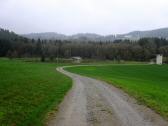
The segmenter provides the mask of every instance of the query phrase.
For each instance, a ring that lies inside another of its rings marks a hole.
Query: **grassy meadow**
[[[163,116],[168,119],[168,65],[160,65],[162,66],[156,65],[107,65],[105,66],[85,66],[66,68],[66,69],[72,72],[87,76],[88,76],[102,80],[103,80],[118,87],[122,89],[129,94],[134,97],[138,100],[140,104],[144,104],[150,107]]]
[[[48,113],[60,103],[66,93],[71,87],[72,83],[71,79],[56,71],[55,68],[57,67],[56,64],[49,63],[27,62],[16,60],[0,59],[0,125],[3,126],[39,126],[43,125],[43,123]]]

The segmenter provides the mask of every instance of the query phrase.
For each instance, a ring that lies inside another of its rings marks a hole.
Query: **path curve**
[[[64,100],[61,104],[58,111],[51,119],[48,123],[47,125],[50,126],[168,126],[168,122],[163,119],[157,114],[148,108],[142,105],[138,105],[135,99],[131,98],[125,93],[119,89],[118,89],[113,86],[101,81],[87,77],[68,72],[63,69],[65,67],[60,67],[56,70],[72,78],[73,80],[73,86],[69,93],[67,95]]]

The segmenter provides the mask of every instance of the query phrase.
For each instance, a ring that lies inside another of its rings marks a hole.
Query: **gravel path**
[[[148,108],[142,105],[138,105],[135,99],[131,98],[125,93],[119,89],[116,88],[111,85],[107,84],[104,82],[100,81],[90,78],[71,73],[66,71],[61,67],[56,69],[58,70],[58,71],[72,78],[73,80],[73,86],[71,90],[65,98],[63,102],[62,102],[58,111],[51,119],[47,124],[49,126],[168,126],[168,123],[157,114]]]

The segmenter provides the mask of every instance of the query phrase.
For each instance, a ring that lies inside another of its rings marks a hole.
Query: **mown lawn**
[[[123,89],[125,91],[132,96],[133,96],[138,99],[139,103],[142,103],[150,107],[160,114],[168,119],[168,65],[160,65],[162,66],[154,65],[109,65],[107,66],[85,66],[79,67],[65,68],[68,70],[72,72],[92,77],[103,80],[118,87]]]
[[[0,125],[3,126],[39,126],[43,125],[43,123],[47,115],[47,113],[57,106],[63,98],[66,92],[70,89],[72,84],[71,79],[61,74],[55,70],[56,66],[55,64],[43,63],[36,63],[26,62],[14,60],[0,59]]]

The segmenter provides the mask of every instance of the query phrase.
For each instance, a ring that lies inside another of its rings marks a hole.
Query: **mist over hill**
[[[42,33],[36,33],[24,34],[20,36],[23,36],[30,39],[45,39],[50,40],[48,39],[54,40],[58,39],[59,40],[63,40],[67,39],[67,36],[62,34],[60,34],[53,32],[46,32]]]
[[[168,28],[163,28],[159,29],[144,31],[135,31],[124,34],[111,35],[107,35],[105,36],[97,34],[91,33],[80,33],[72,35],[66,35],[53,32],[37,33],[24,34],[20,36],[22,36],[31,39],[36,39],[41,38],[39,39],[54,40],[72,40],[89,41],[113,41],[118,39],[122,39],[137,40],[141,38],[146,38],[144,37],[152,38],[156,37],[157,38],[164,38],[168,39]]]

